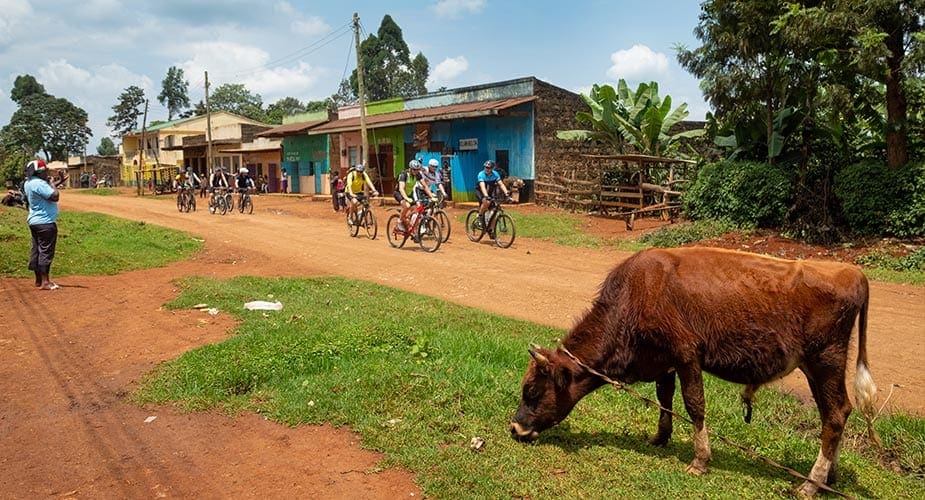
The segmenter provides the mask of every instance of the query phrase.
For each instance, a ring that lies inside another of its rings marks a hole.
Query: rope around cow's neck
[[[832,488],[826,484],[816,481],[791,468],[787,467],[761,455],[746,446],[737,443],[707,428],[708,434],[760,461],[765,464],[784,471],[790,475],[813,484],[821,489],[845,498],[855,498],[847,494]],[[689,424],[694,424],[689,418],[664,407],[656,401],[640,394],[626,385],[591,367],[583,362],[563,346],[559,348],[579,366],[612,386],[617,390],[622,390],[652,406],[669,413],[673,416]]]

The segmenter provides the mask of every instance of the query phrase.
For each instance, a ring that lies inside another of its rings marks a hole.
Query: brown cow
[[[840,263],[785,260],[751,254],[707,248],[651,249],[637,253],[615,268],[605,280],[592,307],[560,343],[580,361],[581,365],[560,348],[553,350],[534,347],[523,382],[521,403],[509,428],[515,440],[533,441],[539,433],[563,420],[580,399],[606,382],[586,369],[585,365],[623,383],[655,380],[658,402],[670,411],[677,373],[686,410],[693,422],[695,455],[686,471],[698,475],[707,473],[711,452],[704,422],[705,406],[702,371],[746,386],[743,396],[748,404],[754,391],[763,384],[782,377],[798,367],[807,377],[822,420],[822,446],[809,478],[819,483],[834,479],[842,434],[851,407],[845,385],[847,354],[855,318],[859,316],[856,400],[871,423],[876,388],[866,364],[866,330],[869,292],[867,279],[857,267]],[[652,444],[665,445],[672,434],[672,415],[662,409]],[[799,489],[803,495],[815,495],[818,486],[807,480]]]

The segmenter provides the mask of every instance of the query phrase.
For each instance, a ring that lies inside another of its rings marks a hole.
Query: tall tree
[[[822,3],[810,2],[788,4],[789,9],[775,22],[775,30],[788,44],[819,63],[831,79],[857,89],[858,77],[884,85],[886,154],[888,165],[894,167],[904,164],[908,158],[908,90],[906,81],[909,76],[922,76],[922,61],[925,56],[925,14],[925,0],[830,0]],[[869,105],[862,100],[867,94],[859,94],[854,107]]]
[[[162,90],[157,98],[159,102],[167,107],[168,111],[168,121],[173,119],[174,115],[179,116],[182,111],[190,107],[190,103],[188,95],[188,89],[189,83],[184,77],[183,69],[171,65],[165,78],[162,82]]]
[[[138,128],[138,121],[144,111],[143,106],[146,100],[142,89],[136,86],[130,86],[125,89],[118,99],[118,103],[112,107],[114,114],[108,118],[106,125],[119,137],[129,134]]]
[[[364,71],[364,84],[366,88],[366,96],[370,101],[399,97],[408,97],[426,93],[426,80],[429,75],[429,63],[422,53],[418,53],[413,62],[410,57],[410,51],[403,37],[401,29],[389,15],[385,15],[376,35],[371,35],[360,44],[360,57]],[[350,83],[354,94],[358,95],[358,81],[356,69],[350,76]]]
[[[93,131],[87,126],[88,118],[87,113],[66,99],[44,94],[32,94],[21,99],[20,106],[11,118],[10,122],[3,130],[2,136],[7,143],[6,147],[20,147],[34,154],[41,153],[50,161],[58,160],[66,161],[68,154],[78,154],[83,152]]]
[[[115,155],[119,153],[113,142],[111,138],[107,137],[103,137],[100,142],[99,146],[97,148],[97,154],[104,156]]]
[[[277,124],[281,124],[284,117],[302,113],[307,111],[306,105],[296,98],[292,97],[285,97],[267,106],[266,114],[267,118],[267,123]]]
[[[340,83],[337,92],[330,97],[330,100],[334,103],[335,107],[349,105],[354,105],[358,103],[358,97],[355,89],[351,85],[350,80],[344,78]]]
[[[209,105],[212,111],[217,111],[221,110],[226,111],[259,121],[263,121],[267,120],[263,105],[262,97],[258,94],[253,94],[242,84],[225,84],[216,88],[214,92],[210,95],[210,100]]]
[[[45,88],[31,75],[20,75],[15,79],[13,88],[10,94],[11,99],[18,104],[21,104],[23,99],[34,94],[46,94]]]

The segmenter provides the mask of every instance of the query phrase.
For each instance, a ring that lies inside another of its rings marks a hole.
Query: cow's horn
[[[543,355],[536,351],[534,347],[528,350],[528,351],[532,358],[536,361],[539,366],[544,367],[548,364],[548,359]]]

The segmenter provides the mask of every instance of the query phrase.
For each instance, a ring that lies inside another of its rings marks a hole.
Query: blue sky
[[[671,95],[675,105],[687,102],[692,119],[702,119],[708,110],[695,79],[677,64],[674,46],[698,47],[693,31],[698,21],[699,2],[687,0],[627,0],[515,1],[511,0],[341,1],[270,0],[263,2],[236,0],[83,0],[79,2],[43,0],[0,0],[0,125],[7,124],[17,105],[8,98],[16,75],[31,74],[54,96],[64,97],[88,112],[93,133],[88,150],[94,152],[101,138],[112,133],[104,124],[123,89],[134,84],[144,89],[151,102],[148,120],[167,119],[167,110],[156,101],[169,66],[181,67],[190,83],[189,94],[193,104],[204,98],[203,73],[208,70],[211,89],[225,83],[241,83],[262,98],[265,106],[289,95],[303,101],[324,99],[335,92],[341,79],[355,69],[354,39],[349,27],[354,11],[360,15],[361,38],[377,31],[384,14],[393,16],[413,54],[421,51],[430,62],[431,76],[427,89],[454,88],[532,76],[574,92],[586,92],[592,84],[615,84],[621,77],[633,86],[644,81],[658,81],[661,95]]]

